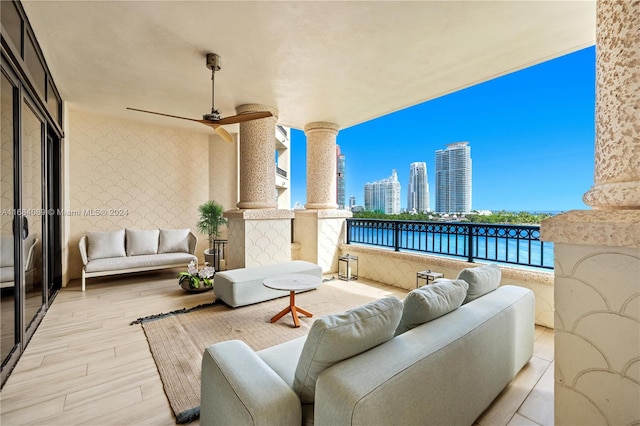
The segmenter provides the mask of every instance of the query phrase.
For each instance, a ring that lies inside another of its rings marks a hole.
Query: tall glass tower
[[[472,161],[470,155],[470,147],[468,142],[455,142],[457,143],[448,144],[446,149],[436,151],[436,211],[440,213],[469,213],[471,210],[472,198]]]
[[[401,187],[397,177],[397,173],[394,168],[390,177],[376,182],[365,184],[364,193],[365,191],[365,209],[369,211],[381,211],[387,214],[396,214],[400,213],[400,193]]]
[[[426,162],[415,162],[410,164],[410,170],[408,190],[407,210],[410,212],[422,213],[430,210],[429,201],[429,187],[428,183]]]

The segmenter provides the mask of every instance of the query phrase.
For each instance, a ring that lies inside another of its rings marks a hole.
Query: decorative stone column
[[[599,209],[640,208],[640,127],[637,120],[640,115],[640,2],[636,0],[602,0],[598,2],[596,41],[597,51],[596,76],[596,123],[595,184],[583,197],[586,204]]]
[[[336,148],[336,139],[339,129],[337,124],[326,122],[314,122],[306,125],[304,129],[307,140],[307,177],[306,181],[307,201],[305,205],[305,209],[337,209],[337,205]]]
[[[278,110],[266,106],[255,104],[245,104],[236,108],[237,114],[262,111],[270,111],[273,115],[272,117],[240,123],[240,202],[236,205],[241,209],[253,209],[278,208],[275,194],[275,163],[274,159],[275,145],[275,128],[278,116]]]
[[[235,108],[238,114],[260,111],[271,111],[272,117],[240,123],[239,143],[240,171],[240,200],[237,204],[238,209],[226,211],[224,215],[228,220],[227,231],[228,239],[227,254],[227,268],[232,269],[285,262],[291,260],[291,224],[294,213],[290,210],[277,210],[275,179],[275,129],[278,114],[277,110],[263,105],[247,104]]]
[[[299,258],[320,265],[324,272],[337,272],[338,263],[339,247],[345,240],[346,225],[345,219],[352,216],[351,212],[344,210],[336,210],[338,206],[336,197],[337,176],[336,139],[339,128],[337,124],[326,122],[312,122],[305,126],[305,134],[307,138],[307,202],[304,210],[295,210],[295,233],[294,238]]]
[[[573,211],[545,220],[542,225],[542,239],[554,242],[555,252],[555,396],[555,425],[637,424],[640,420],[638,405],[640,396],[640,191],[640,0],[597,0],[596,59],[596,145],[594,186],[584,195],[584,201],[596,210]]]

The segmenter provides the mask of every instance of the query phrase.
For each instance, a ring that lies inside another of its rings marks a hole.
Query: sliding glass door
[[[1,90],[0,121],[0,356],[1,369],[0,387],[5,381],[38,325],[62,281],[62,222],[59,214],[62,204],[61,191],[62,101],[23,9],[19,1],[2,0],[0,4],[0,68]]]
[[[50,299],[60,287],[61,261],[60,216],[56,214],[60,204],[60,177],[53,178],[53,173],[60,173],[60,138],[48,131],[46,121],[36,104],[3,60],[1,77],[0,166],[0,268],[0,345],[3,383],[43,316]]]
[[[43,233],[47,212],[44,202],[43,191],[44,176],[43,169],[43,160],[45,129],[43,121],[32,108],[28,99],[23,98],[21,115],[22,121],[21,136],[21,189],[22,201],[18,216],[22,222],[21,234],[23,249],[22,265],[24,273],[24,313],[25,325],[28,329],[34,322],[46,301],[46,296],[43,290],[44,254]]]
[[[20,340],[17,324],[18,309],[15,289],[18,279],[17,275],[19,270],[16,266],[14,247],[19,244],[14,238],[14,219],[13,210],[15,206],[15,199],[14,136],[16,127],[14,123],[14,107],[18,98],[18,90],[3,72],[1,76],[0,133],[0,242],[0,353],[3,366],[13,353],[15,353]]]

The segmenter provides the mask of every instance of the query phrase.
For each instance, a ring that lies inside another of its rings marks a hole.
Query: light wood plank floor
[[[213,293],[187,294],[178,287],[175,271],[89,280],[86,293],[81,292],[79,281],[72,281],[69,286],[61,290],[0,394],[0,421],[1,425],[175,425],[175,420],[163,391],[162,385],[141,326],[128,324],[139,317],[195,306],[212,301]],[[553,425],[553,330],[537,326],[534,357],[477,421],[476,425]],[[392,293],[401,298],[407,291],[361,280],[344,284],[379,297]]]

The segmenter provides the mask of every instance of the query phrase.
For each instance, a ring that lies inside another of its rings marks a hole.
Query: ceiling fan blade
[[[218,123],[208,120],[196,119],[168,114],[150,111],[133,108],[127,107],[127,109],[135,111],[147,113],[157,115],[174,118],[187,120],[200,123],[212,128],[224,139],[229,142],[232,142],[233,140],[230,134],[226,130],[222,129]]]
[[[223,138],[226,142],[232,143],[233,141],[231,134],[222,127],[220,126],[215,126],[214,129],[219,136]]]
[[[146,113],[158,115],[168,117],[186,120],[198,122],[203,122],[204,120],[190,118],[173,115],[162,113],[139,109],[127,107],[128,110],[131,110]]]
[[[271,112],[265,111],[259,111],[257,112],[250,112],[228,117],[223,118],[214,122],[217,124],[220,125],[234,124],[254,120],[258,119],[265,118],[272,116]]]

